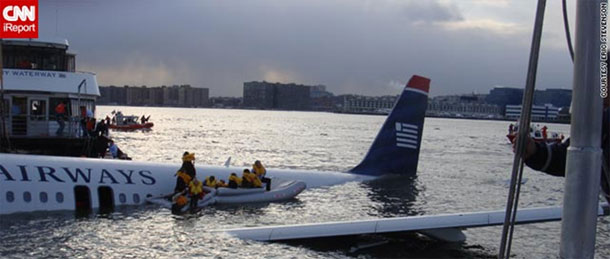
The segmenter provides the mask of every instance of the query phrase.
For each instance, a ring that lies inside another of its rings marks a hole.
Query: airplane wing
[[[439,215],[430,215],[349,221],[308,224],[303,224],[232,229],[223,231],[239,238],[260,241],[283,241],[301,239],[369,234],[415,231],[439,239],[452,242],[465,240],[465,236],[461,233],[460,229],[500,225],[504,223],[505,210],[449,214]],[[516,218],[516,224],[526,224],[561,220],[562,207],[541,207],[539,208],[529,208],[518,210]],[[605,203],[598,206],[598,216],[605,216],[610,215],[610,207]]]

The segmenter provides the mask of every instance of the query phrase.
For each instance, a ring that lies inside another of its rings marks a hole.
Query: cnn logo
[[[38,38],[38,0],[0,0],[0,10],[2,10],[2,14],[0,17],[0,23],[1,27],[0,34],[0,38]]]
[[[18,19],[22,21],[31,21],[31,22],[35,21],[35,17],[36,17],[35,13],[36,7],[34,6],[21,6],[23,7],[17,6],[5,6],[2,12],[3,18],[7,21],[17,21]]]

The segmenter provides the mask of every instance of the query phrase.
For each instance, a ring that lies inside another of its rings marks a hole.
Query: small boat
[[[546,125],[540,128],[539,125],[530,125],[530,135],[531,139],[537,142],[556,143],[560,143],[564,138],[563,134],[555,132],[548,131]],[[519,128],[518,124],[511,124],[509,128],[509,133],[506,135],[510,142],[512,143],[518,134]]]
[[[287,200],[295,197],[305,189],[306,185],[304,182],[292,180],[285,180],[273,178],[272,183],[271,190],[267,191],[263,188],[240,188],[234,189],[222,187],[216,189],[203,186],[206,193],[203,199],[198,202],[198,208],[209,206],[215,204],[237,204],[258,203],[275,202]],[[171,209],[172,203],[169,198],[172,194],[146,198],[146,201],[150,203],[159,205],[166,208]],[[188,210],[188,205],[182,208],[183,213]]]
[[[138,122],[139,118],[138,116],[131,115],[127,116],[123,115],[119,110],[114,116],[112,122],[109,126],[110,129],[123,130],[151,129],[155,124],[147,121],[150,116],[146,118],[142,117],[143,122]]]

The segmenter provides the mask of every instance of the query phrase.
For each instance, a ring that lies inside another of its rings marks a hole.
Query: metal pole
[[[602,151],[600,147],[601,143],[602,115],[602,100],[600,96],[600,22],[601,0],[578,0],[576,12],[576,28],[572,107],[572,118],[570,147],[568,147],[562,221],[560,257],[565,258],[594,258],[597,213],[600,185],[600,178]]]
[[[516,209],[517,205],[514,201],[518,201],[518,194],[516,190],[517,181],[522,173],[523,163],[522,154],[525,148],[527,138],[529,137],[529,129],[531,118],[531,111],[533,100],[540,45],[546,0],[539,0],[536,12],[532,42],[530,52],[526,85],[522,101],[522,109],[519,124],[519,130],[518,137],[514,159],[508,199],[506,209],[501,242],[498,258],[507,258],[511,256],[506,252],[511,250],[507,243],[510,232],[509,227],[514,227],[514,219],[512,216],[517,214],[512,212]]]

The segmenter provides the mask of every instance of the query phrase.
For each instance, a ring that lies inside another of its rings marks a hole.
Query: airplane
[[[53,210],[112,209],[117,205],[136,205],[143,204],[146,198],[163,195],[173,192],[176,170],[181,166],[174,164],[170,164],[102,159],[13,154],[1,154],[0,159],[0,215],[22,212],[45,211]],[[347,172],[313,171],[277,169],[267,169],[267,177],[274,178],[303,181],[308,188],[336,185],[352,181],[369,181],[385,175],[412,175],[416,173],[430,83],[430,79],[415,75],[409,80],[363,160],[356,166]],[[200,179],[213,174],[217,179],[227,179],[232,172],[239,173],[243,168],[229,166],[227,162],[226,166],[196,166],[197,176]]]

